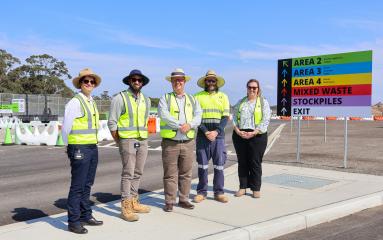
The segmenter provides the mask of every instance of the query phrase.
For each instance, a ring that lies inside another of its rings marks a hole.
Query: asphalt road
[[[14,145],[12,146],[0,146],[0,225],[4,225],[19,221],[24,221],[54,214],[66,211],[66,203],[69,186],[70,172],[70,165],[65,153],[65,148],[61,148],[44,146],[26,146]],[[95,183],[92,189],[92,193],[91,199],[95,204],[109,202],[120,198],[120,185],[121,163],[120,157],[117,148],[113,142],[102,142],[99,147],[99,163]],[[149,153],[140,187],[140,192],[152,191],[163,188],[162,177],[163,173],[161,157],[161,152],[158,148],[161,142],[161,138],[157,135],[152,135],[149,140]],[[232,127],[228,126],[226,130],[226,140],[228,155],[227,167],[236,163],[236,158],[234,148],[231,141]],[[271,133],[280,123],[271,123],[269,133]],[[197,164],[194,164],[193,173],[193,177],[197,177]]]

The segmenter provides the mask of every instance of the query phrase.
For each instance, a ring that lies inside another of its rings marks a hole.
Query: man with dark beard
[[[150,99],[141,92],[142,87],[148,84],[149,80],[146,76],[142,74],[140,70],[132,70],[128,76],[123,79],[123,83],[129,85],[128,89],[117,94],[112,100],[110,110],[110,114],[108,122],[108,126],[115,141],[119,147],[122,162],[121,187],[121,218],[127,221],[137,221],[139,218],[136,213],[146,213],[150,212],[150,208],[146,205],[140,204],[138,192],[139,184],[147,157],[148,149],[148,131],[147,127],[149,111],[151,106]]]

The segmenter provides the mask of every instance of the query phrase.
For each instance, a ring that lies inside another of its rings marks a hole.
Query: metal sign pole
[[[300,140],[301,124],[301,116],[298,116],[298,127],[297,132],[298,130],[297,139],[297,162],[301,163],[300,162]]]
[[[324,141],[326,144],[327,140],[327,120],[325,116],[324,118]]]
[[[348,126],[347,117],[344,117],[345,120],[344,125],[344,132],[345,130],[344,137],[344,168],[347,168],[347,148],[348,144],[347,139],[348,141]]]
[[[290,123],[291,127],[290,125],[290,131],[292,134],[293,124],[293,116],[290,116],[291,122],[290,120],[291,125]]]

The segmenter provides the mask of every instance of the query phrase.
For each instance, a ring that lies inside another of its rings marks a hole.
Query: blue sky
[[[33,54],[49,54],[66,62],[72,76],[76,76],[81,68],[90,67],[103,78],[102,85],[95,91],[96,95],[107,89],[111,95],[127,88],[120,80],[135,68],[141,69],[152,81],[142,90],[149,96],[158,97],[171,90],[171,85],[164,79],[175,67],[181,67],[193,78],[187,85],[187,91],[191,94],[201,90],[195,85],[198,78],[204,75],[208,69],[213,69],[227,81],[222,89],[234,103],[245,94],[245,83],[251,78],[259,78],[264,94],[272,104],[276,105],[277,87],[277,59],[366,50],[373,50],[373,89],[372,104],[383,100],[383,2],[378,0],[374,1],[327,0],[319,1],[239,1],[219,0],[169,1],[87,1],[23,1],[3,1],[0,19],[0,47],[22,60]],[[73,88],[70,79],[65,82]]]

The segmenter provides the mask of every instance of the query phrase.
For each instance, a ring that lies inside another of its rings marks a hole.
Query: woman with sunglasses
[[[268,101],[262,96],[259,81],[255,79],[250,79],[247,83],[247,96],[241,99],[234,107],[233,121],[234,125],[234,129],[232,137],[233,143],[236,151],[238,162],[239,189],[235,194],[236,197],[240,197],[246,194],[246,189],[249,188],[252,190],[252,198],[259,198],[260,194],[262,171],[262,167],[261,165],[263,157],[267,144],[267,130],[271,116],[271,112]]]
[[[92,215],[92,211],[89,200],[91,188],[94,182],[98,162],[97,135],[97,131],[99,124],[99,116],[96,104],[91,95],[92,91],[100,84],[101,78],[90,69],[86,68],[79,73],[79,76],[73,79],[73,85],[81,91],[73,97],[66,105],[62,130],[63,140],[67,145],[67,155],[70,160],[71,172],[71,183],[67,201],[68,215],[68,230],[78,234],[85,234],[88,232],[84,225],[98,226],[104,223],[95,219]]]

